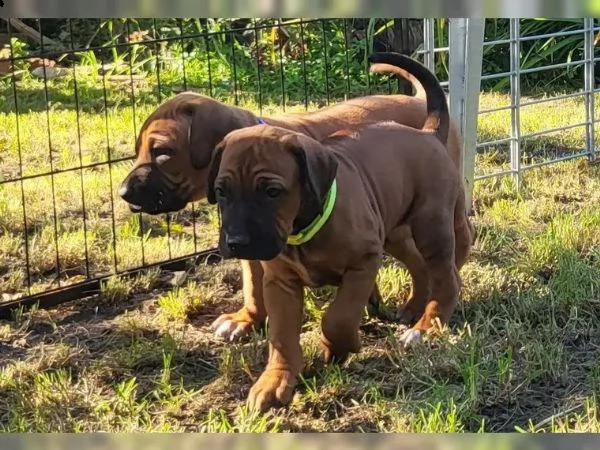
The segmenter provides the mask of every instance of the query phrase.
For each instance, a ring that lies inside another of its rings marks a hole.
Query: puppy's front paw
[[[423,315],[425,307],[425,302],[422,298],[412,297],[411,296],[402,309],[398,311],[396,318],[399,323],[407,327],[413,326],[422,315]]]
[[[292,399],[294,388],[297,382],[296,378],[290,371],[277,369],[267,369],[261,375],[251,389],[248,396],[248,404],[251,409],[256,411],[263,412],[267,411],[271,407],[276,406],[287,405]]]
[[[245,336],[254,328],[260,327],[261,325],[244,307],[235,313],[231,314],[224,314],[220,316],[212,323],[211,328],[214,332],[215,336],[231,341],[239,339]]]
[[[422,335],[423,333],[420,329],[411,328],[404,331],[399,340],[400,344],[406,349],[418,344],[422,341]]]
[[[400,325],[405,327],[409,327],[415,323],[418,316],[416,313],[409,309],[404,308],[398,311],[396,315],[396,319]]]
[[[350,333],[343,339],[337,339],[333,341],[327,338],[323,334],[321,337],[321,343],[323,358],[325,364],[343,364],[347,359],[350,353],[358,353],[361,348],[361,341],[358,332]]]

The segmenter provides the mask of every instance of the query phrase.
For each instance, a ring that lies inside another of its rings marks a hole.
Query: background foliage
[[[134,75],[160,82],[159,98],[178,90],[190,88],[218,97],[227,96],[238,102],[241,97],[251,97],[254,101],[307,102],[314,98],[324,102],[375,91],[389,90],[388,82],[369,79],[366,70],[366,55],[373,50],[391,50],[412,53],[422,47],[422,21],[399,19],[352,19],[316,20],[286,19],[118,19],[110,20],[88,19],[45,19],[25,21],[57,44],[43,47],[13,38],[13,52],[16,57],[42,56],[49,52],[64,65],[84,66],[113,75]],[[583,59],[584,45],[583,33],[559,37],[549,37],[521,42],[521,67],[525,69]],[[524,96],[583,88],[583,66],[564,68],[523,75],[521,88]],[[520,24],[522,37],[582,29],[582,19],[523,19]],[[504,43],[484,46],[483,74],[505,73],[510,69],[509,44]],[[509,19],[487,19],[486,24],[486,42],[509,39]],[[449,45],[447,19],[435,19],[436,48]],[[509,78],[482,81],[482,89],[505,93],[509,87]],[[437,76],[447,80],[448,52],[438,52],[435,59]]]

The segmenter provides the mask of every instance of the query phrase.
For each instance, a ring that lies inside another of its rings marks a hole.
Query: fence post
[[[449,102],[450,112],[453,118],[458,122],[463,141],[461,168],[465,184],[466,202],[467,211],[471,214],[477,138],[477,124],[482,65],[485,19],[457,18],[451,18],[449,22]]]
[[[584,18],[585,39],[584,41],[585,65],[584,86],[586,110],[586,149],[589,153],[590,160],[594,161],[596,157],[595,150],[595,123],[594,100],[595,94],[594,90],[595,78],[594,68],[595,64],[594,57],[594,18]]]

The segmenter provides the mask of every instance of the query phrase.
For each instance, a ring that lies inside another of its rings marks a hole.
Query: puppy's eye
[[[164,163],[170,159],[174,153],[172,149],[168,148],[160,147],[156,147],[158,148],[152,148],[151,151],[151,156],[154,161],[158,164]]]
[[[268,197],[273,198],[280,196],[283,191],[282,189],[274,186],[270,186],[266,188],[265,193],[266,193]]]
[[[224,189],[220,187],[216,187],[215,189],[215,193],[216,197],[220,197],[223,198],[226,196],[225,191]]]

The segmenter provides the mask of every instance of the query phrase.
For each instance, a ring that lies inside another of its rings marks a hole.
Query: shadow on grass
[[[600,267],[597,259],[582,250],[597,244],[599,218],[591,212],[594,198],[561,216],[544,218],[543,211],[532,210],[531,201],[552,211],[563,203],[551,192],[537,193],[534,188],[528,203],[515,200],[501,209],[485,208],[472,265],[465,266],[466,294],[451,321],[452,332],[406,353],[397,347],[398,325],[392,321],[369,321],[363,325],[363,351],[338,370],[323,367],[318,357],[311,354],[305,376],[309,380],[298,389],[301,401],[280,413],[286,430],[309,431],[401,430],[422,431],[449,431],[458,425],[466,431],[479,431],[482,427],[487,431],[512,431],[517,427],[528,428],[528,421],[550,427],[548,419],[594,396],[598,385],[599,329],[596,322],[600,312],[597,294]],[[32,322],[27,329],[0,341],[26,351],[26,355],[16,349],[13,357],[23,362],[35,359],[29,350],[58,342],[82,352],[81,358],[49,364],[50,369],[65,368],[81,372],[80,367],[100,366],[101,388],[111,393],[116,383],[136,378],[140,396],[147,398],[153,408],[161,402],[150,397],[162,377],[181,384],[185,389],[198,391],[182,424],[193,431],[210,410],[229,415],[244,401],[254,379],[264,367],[266,348],[264,338],[255,336],[240,344],[230,344],[214,339],[207,326],[219,313],[235,311],[239,305],[239,278],[234,291],[238,296],[224,295],[187,315],[187,320],[154,321],[166,304],[161,301],[166,290],[152,290],[117,303],[93,299],[62,306],[44,326]],[[595,175],[587,173],[587,184],[573,184],[562,189],[567,194],[595,190]],[[554,172],[558,184],[585,176],[581,171]],[[222,276],[208,273],[197,282],[216,285],[228,284]],[[318,340],[318,324],[310,324],[305,336]],[[550,172],[542,172],[537,190],[546,185]],[[171,355],[168,371],[164,355]],[[5,398],[15,393],[4,389]]]
[[[473,328],[473,338],[453,344],[434,341],[426,347],[400,355],[392,347],[396,342],[388,337],[399,332],[395,321],[368,320],[361,326],[366,352],[338,369],[325,368],[319,358],[310,362],[303,376],[314,383],[300,386],[296,391],[307,400],[282,415],[282,427],[288,431],[303,432],[323,431],[317,424],[322,421],[337,432],[380,431],[382,424],[391,420],[389,414],[419,416],[420,411],[430,411],[436,399],[447,405],[450,400],[463,405],[458,416],[467,431],[477,431],[484,418],[486,431],[514,431],[516,426],[526,428],[529,421],[537,423],[593,393],[591,378],[592,363],[600,356],[597,346],[592,344],[596,337],[582,333],[562,332],[555,328],[548,329],[550,312],[524,310],[522,316],[511,317],[501,304],[521,301],[510,296],[492,301],[488,299],[473,299],[457,309],[450,324],[454,335],[468,322]],[[171,385],[199,393],[201,399],[182,421],[186,429],[194,430],[210,409],[219,408],[229,415],[244,402],[252,383],[249,374],[259,375],[266,359],[266,346],[263,339],[251,339],[233,346],[214,339],[206,326],[221,312],[234,310],[237,306],[230,301],[207,305],[194,313],[181,333],[159,328],[143,320],[131,319],[135,326],[130,328],[115,320],[138,310],[148,318],[156,313],[154,291],[113,305],[97,298],[73,303],[55,319],[53,327],[42,322],[31,323],[25,337],[26,347],[9,349],[10,343],[1,343],[8,360],[29,360],[27,348],[59,342],[78,350],[82,358],[51,369],[67,368],[76,374],[98,364],[106,368],[99,380],[108,388],[134,378],[138,381],[137,398],[146,398],[154,392],[158,380],[165,376],[165,354],[171,355],[168,372]],[[558,375],[543,372],[536,375],[527,372],[527,360],[520,369],[515,361],[514,378],[508,387],[500,388],[492,372],[477,381],[477,397],[468,399],[469,382],[466,367],[484,365],[486,347],[492,348],[511,333],[511,320],[532,327],[524,336],[535,340],[536,327],[542,327],[540,343],[545,346],[551,336],[559,336],[567,357],[565,370]],[[371,396],[375,388],[377,400],[368,400],[364,408],[392,408],[387,411],[367,414],[351,405]],[[527,295],[529,302],[542,305],[548,302],[548,297]],[[472,346],[480,350],[475,361],[469,361],[468,349]],[[536,324],[528,314],[543,318],[545,324]],[[5,387],[0,394],[5,398],[15,394]],[[492,319],[500,326],[491,327],[484,323]],[[310,421],[299,418],[306,415],[314,417]],[[567,309],[553,312],[564,316]]]

